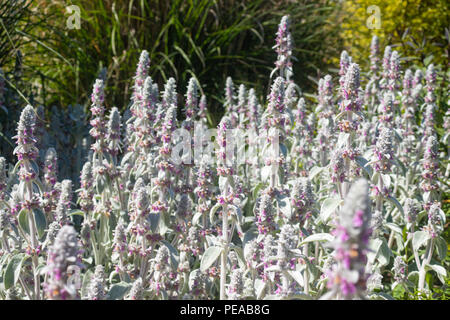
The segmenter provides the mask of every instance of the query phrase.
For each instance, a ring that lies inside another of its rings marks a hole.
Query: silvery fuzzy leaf
[[[21,164],[22,164],[24,160],[19,160],[14,167],[12,172],[11,175],[16,175],[16,173],[17,173],[19,169]],[[13,153],[17,152],[16,151],[16,150],[17,149],[18,151],[19,147],[16,147],[17,148],[14,151]]]
[[[176,269],[178,268],[179,256],[178,250],[169,242],[166,240],[161,240],[161,243],[167,247],[170,253],[170,258],[171,264],[174,269]]]
[[[445,224],[446,220],[446,215],[443,210],[439,208],[438,210],[439,216],[440,214],[441,223],[444,224]]]
[[[381,266],[385,266],[389,264],[390,258],[392,256],[393,256],[392,252],[388,245],[386,241],[387,240],[383,238],[381,241],[382,241],[381,245],[377,253],[376,259],[377,259],[380,265]]]
[[[423,200],[425,203],[429,202],[429,198],[431,194],[428,190],[427,192],[425,192],[422,194]]]
[[[166,233],[171,231],[170,227],[169,229],[170,221],[169,213],[167,211],[163,211],[161,215],[160,214],[159,225],[159,234],[163,237]]]
[[[302,252],[300,249],[290,249],[289,252],[295,257],[307,258]]]
[[[273,265],[265,269],[266,272],[279,272],[281,271],[279,266],[277,265]],[[269,261],[271,260],[275,260],[278,258],[274,257],[272,258],[274,259],[269,259]]]
[[[216,203],[211,209],[209,215],[211,225],[212,224],[214,224],[214,221],[216,217],[215,216],[216,213],[219,208],[221,208],[221,204],[220,203]]]
[[[147,218],[150,224],[151,231],[154,233],[155,233],[157,229],[160,224],[160,213],[150,213]]]
[[[18,254],[14,256],[13,256],[11,260],[9,262],[6,268],[3,279],[4,289],[8,289],[16,284],[19,278],[23,263],[28,257],[23,254]]]
[[[396,198],[391,196],[388,196],[386,199],[394,204],[401,213],[403,215],[404,215],[404,211],[402,206]]]
[[[199,221],[202,216],[202,212],[198,211],[197,210],[193,217],[192,222],[193,225],[198,225],[199,223]]]
[[[272,167],[270,166],[264,166],[261,170],[261,178],[263,182],[267,182],[269,179],[272,172]]]
[[[311,181],[319,174],[324,170],[324,167],[313,166],[315,167],[311,168],[310,172],[309,173],[309,180],[311,180]]]
[[[403,233],[403,231],[397,224],[390,222],[386,223],[385,224],[386,228],[387,227],[396,233],[402,235]]]
[[[378,180],[380,177],[380,173],[377,171],[375,171],[372,176],[371,179],[372,183],[374,184],[378,184]]]
[[[428,232],[422,231],[416,231],[413,235],[412,246],[413,244],[413,249],[416,251],[420,249],[420,247],[424,245],[430,238]]]
[[[403,251],[406,245],[406,244],[403,243],[403,235],[401,234],[396,233],[394,237],[395,237],[398,250],[399,252]]]
[[[244,253],[241,247],[237,246],[233,244],[231,244],[230,247],[230,249],[235,251],[236,252],[239,265],[240,268],[245,269],[245,262]]]
[[[367,254],[367,256],[369,263],[373,264],[374,263],[382,244],[382,243],[381,239],[377,238],[373,239],[369,242],[369,251]]]
[[[208,235],[207,234],[205,238],[209,248],[209,246],[215,246],[217,246],[215,245],[219,246],[220,242],[216,237]]]
[[[252,198],[255,199],[257,198],[258,194],[260,189],[264,187],[264,184],[261,182],[257,184],[254,188],[252,192]]]
[[[440,236],[435,240],[435,244],[439,257],[439,258],[442,262],[446,258],[447,252],[448,249],[446,240]]]
[[[446,281],[445,280],[446,275],[447,277],[447,273],[445,268],[439,265],[435,264],[427,264],[429,265],[425,265],[425,267],[426,269],[435,271],[440,281],[445,285]]]
[[[85,215],[85,214],[82,210],[76,209],[72,209],[69,213],[68,215],[70,216],[77,215],[84,217]]]
[[[327,233],[317,233],[310,236],[309,236],[300,243],[299,246],[303,245],[310,242],[316,242],[314,241],[321,242],[330,242],[334,240],[334,238],[331,234]]]
[[[389,174],[381,174],[382,179],[385,187],[388,188],[390,187],[391,183],[391,178]]]
[[[213,246],[207,249],[203,255],[201,261],[200,265],[200,269],[203,273],[204,272],[215,263],[223,251],[223,247]]]
[[[122,300],[131,288],[132,284],[124,282],[120,282],[120,283],[112,285],[106,297],[107,300]]]
[[[200,269],[196,269],[190,272],[192,273],[189,274],[189,278],[188,282],[189,290],[192,290],[193,286],[195,285],[194,280],[199,277],[202,273]]]
[[[343,202],[344,201],[339,198],[326,198],[322,203],[322,205],[320,211],[320,220],[326,223],[328,221],[332,214]]]
[[[243,239],[243,245],[245,251],[245,247],[248,242],[254,239],[258,236],[258,231],[255,227],[251,227],[250,229],[245,232]]]
[[[301,272],[298,271],[288,270],[287,273],[290,277],[296,281],[301,287],[304,287],[304,280],[302,275]]]
[[[284,158],[286,158],[288,153],[287,147],[283,144],[281,144],[283,143],[279,144],[280,151],[282,152]]]
[[[19,212],[18,217],[18,219],[19,225],[22,230],[28,234],[29,234],[30,230],[29,232],[28,215],[28,211],[27,209],[23,209]]]
[[[363,157],[359,156],[357,156],[356,158],[355,156],[355,161],[369,176],[370,178],[373,174],[373,170],[372,168],[368,163],[370,162]]]
[[[90,283],[92,278],[94,274],[91,270],[87,270],[83,277],[82,285],[80,294],[82,299],[84,299],[86,296],[87,298]]]
[[[47,227],[47,221],[44,212],[39,208],[36,208],[32,209],[32,213],[33,212],[36,225],[36,228],[38,232],[38,235],[39,239],[43,237],[45,233],[45,231]]]
[[[339,135],[337,143],[337,148],[340,148],[346,145],[347,142],[349,137],[349,133],[345,133],[341,132]]]
[[[255,292],[258,300],[261,299],[262,299],[263,295],[264,295],[267,284],[267,282],[262,280],[262,279],[257,278],[255,281],[255,286],[254,284],[255,290]]]
[[[225,191],[225,187],[228,183],[229,186],[232,179],[228,179],[230,178],[227,176],[220,176],[218,182],[219,186],[219,190],[220,190],[222,194],[224,194],[226,190]]]

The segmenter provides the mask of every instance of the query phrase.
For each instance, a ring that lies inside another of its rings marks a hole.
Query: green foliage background
[[[94,82],[103,67],[107,67],[107,107],[116,106],[123,110],[129,102],[130,88],[140,52],[144,49],[149,51],[151,59],[151,76],[162,87],[167,78],[176,77],[179,94],[183,96],[189,77],[194,76],[199,80],[208,98],[213,123],[217,121],[223,111],[221,103],[225,81],[227,76],[257,88],[260,93],[265,93],[269,85],[268,78],[276,57],[273,47],[278,23],[283,15],[288,14],[292,17],[294,33],[297,82],[310,89],[314,84],[306,77],[326,65],[326,58],[340,53],[331,43],[337,36],[338,30],[333,27],[335,4],[328,0],[313,1],[307,0],[290,1],[244,0],[193,0],[151,1],[137,0],[75,0],[71,1],[53,0],[34,0],[29,7],[26,22],[46,21],[35,28],[25,31],[13,25],[11,33],[15,32],[30,41],[20,46],[25,74],[40,102],[47,106],[54,104],[65,106],[72,103],[86,104]],[[81,28],[69,30],[66,26],[66,22],[70,15],[65,9],[70,5],[79,6],[81,13]],[[11,70],[13,63],[12,58],[3,68]]]

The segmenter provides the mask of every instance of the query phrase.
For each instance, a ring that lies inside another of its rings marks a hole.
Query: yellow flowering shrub
[[[343,3],[340,14],[341,28],[340,36],[345,47],[356,61],[361,61],[369,56],[371,37],[376,34],[380,39],[381,51],[386,44],[398,45],[395,49],[404,57],[413,60],[421,60],[432,54],[434,63],[441,63],[448,64],[448,51],[449,43],[445,36],[446,28],[449,29],[449,23],[450,2],[446,0],[412,0],[404,1],[398,0],[394,1],[378,0],[348,0]],[[377,12],[369,7],[376,5],[379,9],[379,28],[368,28],[377,27],[376,18]]]

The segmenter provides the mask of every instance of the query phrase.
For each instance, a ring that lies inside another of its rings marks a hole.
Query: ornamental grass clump
[[[140,54],[126,110],[104,104],[108,88],[107,71],[95,81],[86,114],[81,106],[69,106],[67,110],[38,108],[28,105],[22,109],[15,139],[17,162],[12,164],[5,153],[0,162],[0,299],[39,300],[86,299],[90,300],[203,299],[241,300],[254,299],[422,299],[439,297],[441,287],[448,281],[448,267],[446,230],[449,165],[449,112],[439,113],[443,100],[439,90],[447,85],[442,67],[429,63],[403,70],[406,59],[390,47],[381,48],[380,40],[374,36],[368,63],[356,61],[343,50],[336,75],[331,71],[317,80],[317,94],[304,93],[292,70],[294,46],[290,33],[294,22],[286,15],[280,23],[275,42],[276,59],[275,70],[266,76],[271,86],[268,96],[259,95],[261,88],[250,88],[246,79],[225,78],[223,97],[224,114],[215,129],[207,102],[218,98],[204,95],[205,84],[191,77],[184,94],[177,93],[176,74],[159,84],[149,74],[150,61],[148,51]],[[4,87],[0,73],[0,106],[6,103],[1,94]]]

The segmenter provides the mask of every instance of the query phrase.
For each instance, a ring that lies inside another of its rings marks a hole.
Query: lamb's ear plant
[[[0,160],[0,299],[78,299],[101,300],[182,299],[414,299],[440,295],[437,287],[447,281],[446,200],[449,173],[448,148],[449,111],[440,118],[438,88],[446,86],[441,67],[430,63],[402,71],[405,60],[390,45],[382,49],[376,36],[371,43],[370,64],[355,60],[344,50],[341,55],[338,74],[317,79],[317,95],[303,93],[292,71],[294,45],[290,35],[291,18],[286,16],[281,19],[275,42],[277,58],[273,72],[267,75],[272,87],[267,97],[258,97],[259,88],[250,88],[246,80],[226,78],[223,101],[224,114],[216,130],[207,111],[209,100],[218,98],[204,95],[205,86],[192,76],[184,96],[177,92],[176,75],[170,76],[161,88],[150,75],[149,53],[143,50],[139,58],[128,105],[122,114],[117,107],[106,108],[105,95],[108,90],[108,73],[102,72],[94,84],[88,112],[76,104],[65,109],[26,106],[22,109],[15,139],[17,163],[9,163],[5,154]],[[0,108],[5,107],[3,75],[0,71]]]

